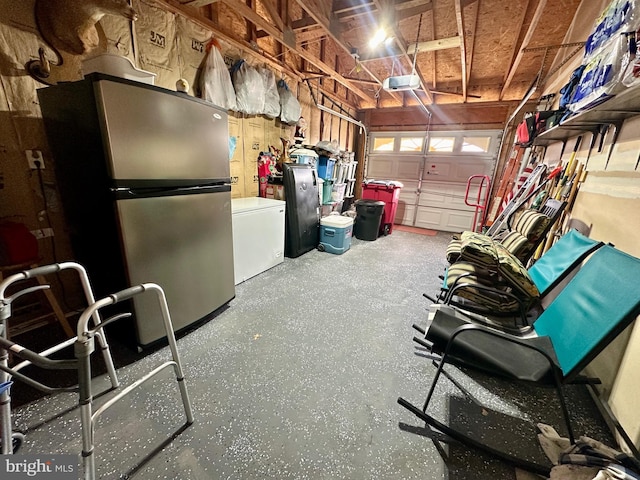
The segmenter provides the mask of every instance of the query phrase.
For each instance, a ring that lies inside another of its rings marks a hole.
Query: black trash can
[[[370,241],[377,240],[382,216],[386,205],[383,201],[368,199],[360,199],[355,202],[357,216],[354,225],[354,234],[358,239]]]

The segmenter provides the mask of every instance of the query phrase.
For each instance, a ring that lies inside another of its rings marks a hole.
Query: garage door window
[[[468,137],[464,136],[461,148],[461,152],[474,153],[488,153],[491,143],[491,136],[472,137]]]
[[[424,135],[419,137],[400,137],[400,152],[422,152],[424,144]]]
[[[394,148],[395,138],[393,137],[375,137],[373,140],[373,152],[393,152]]]
[[[455,143],[455,137],[443,137],[433,136],[429,138],[429,152],[441,152],[439,153],[448,152],[453,152]]]

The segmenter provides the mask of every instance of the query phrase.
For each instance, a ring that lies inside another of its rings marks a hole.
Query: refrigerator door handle
[[[227,192],[231,190],[231,186],[226,184],[220,185],[208,185],[188,187],[176,187],[170,188],[166,187],[146,188],[136,188],[122,187],[112,188],[112,191],[117,199],[131,199],[138,198],[159,197],[172,196],[189,195],[209,193]]]

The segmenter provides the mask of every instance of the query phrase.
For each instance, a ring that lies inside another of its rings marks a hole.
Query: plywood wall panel
[[[247,39],[247,21],[235,10],[222,2],[217,4],[218,12],[218,27],[220,31],[234,38],[242,38]]]
[[[301,84],[299,88],[299,94],[298,99],[301,105],[302,111],[302,116],[307,123],[306,139],[302,143],[307,144],[312,141],[311,137],[311,133],[314,129],[315,126],[312,127],[313,118],[312,111],[318,111],[313,101],[311,93],[306,84]],[[292,128],[291,133],[291,137],[292,139],[295,132],[295,128]]]
[[[330,139],[331,141],[335,140],[339,145],[340,139],[340,128],[342,120],[339,118],[335,116],[330,116],[331,125],[330,132]]]

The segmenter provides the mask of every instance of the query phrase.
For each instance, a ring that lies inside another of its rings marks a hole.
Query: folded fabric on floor
[[[537,425],[541,432],[538,437],[541,447],[554,466],[551,471],[550,479],[581,480],[585,479],[594,480],[640,480],[640,461],[625,453],[614,449],[590,437],[582,436],[572,446],[568,438],[561,437],[553,427],[541,423]]]

